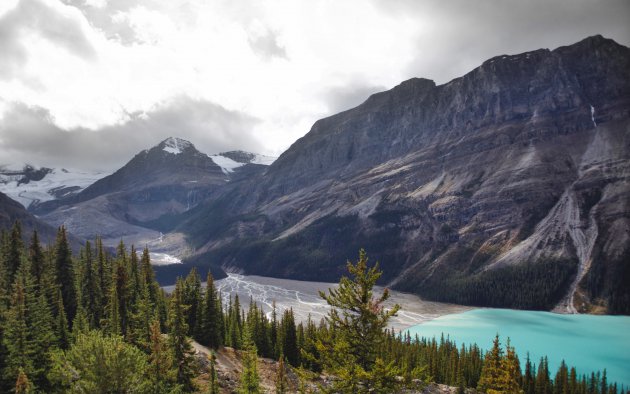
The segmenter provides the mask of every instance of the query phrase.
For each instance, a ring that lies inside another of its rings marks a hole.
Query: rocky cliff
[[[463,76],[441,86],[427,79],[411,79],[388,91],[373,95],[358,107],[316,122],[309,133],[292,145],[267,170],[252,181],[233,184],[185,215],[179,230],[186,232],[199,253],[190,263],[217,262],[230,270],[303,279],[334,280],[342,273],[346,258],[354,258],[359,247],[365,247],[373,260],[381,260],[385,280],[398,289],[412,291],[429,298],[468,304],[573,311],[630,312],[630,49],[597,35],[568,47],[495,57]]]

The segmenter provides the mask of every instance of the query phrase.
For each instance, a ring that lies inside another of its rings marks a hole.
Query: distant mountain
[[[596,35],[570,46],[495,57],[463,76],[440,86],[427,79],[411,79],[388,91],[372,95],[361,106],[315,122],[310,132],[296,142],[266,170],[244,182],[230,184],[184,215],[176,230],[185,233],[197,253],[189,263],[216,262],[231,271],[299,279],[336,281],[343,273],[346,259],[356,257],[359,247],[365,247],[373,261],[380,260],[384,271],[383,280],[398,289],[415,292],[427,298],[465,304],[569,311],[630,313],[630,49]]]
[[[106,173],[93,171],[84,171],[61,168],[57,169],[44,167],[38,168],[31,165],[25,165],[18,168],[7,166],[0,166],[0,192],[4,193],[13,199],[19,202],[27,208],[36,206],[40,203],[71,196],[76,194],[99,179],[107,175]]]
[[[178,217],[213,195],[230,182],[236,182],[263,171],[266,167],[255,163],[273,160],[264,156],[243,152],[231,152],[210,156],[197,150],[191,142],[178,138],[170,137],[151,148],[139,152],[128,163],[112,174],[98,180],[78,193],[60,199],[47,201],[32,207],[32,211],[40,216],[42,220],[55,226],[64,225],[73,233],[87,239],[91,239],[98,235],[102,237],[105,245],[113,246],[123,239],[126,243],[141,246],[148,245],[154,253],[153,260],[155,264],[169,264],[179,262],[179,257],[193,253],[182,234],[164,234]]]
[[[25,242],[29,242],[34,230],[38,230],[38,235],[42,244],[54,244],[58,229],[40,220],[27,211],[22,204],[10,198],[5,194],[0,192],[0,230],[10,230],[16,221],[19,221],[21,225],[23,238]],[[83,242],[69,233],[68,238],[72,247],[78,249]]]

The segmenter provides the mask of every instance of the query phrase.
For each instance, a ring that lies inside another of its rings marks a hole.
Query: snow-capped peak
[[[24,165],[18,170],[16,165],[10,166],[0,166],[0,191],[28,208],[33,203],[38,203],[64,197],[75,194],[79,192],[99,179],[109,174],[106,173],[93,171],[74,170],[62,168],[60,169],[54,169],[43,167],[38,169],[30,165]]]
[[[167,152],[173,154],[179,154],[187,148],[192,146],[192,143],[183,139],[174,137],[169,137],[160,144],[163,148],[162,149]]]

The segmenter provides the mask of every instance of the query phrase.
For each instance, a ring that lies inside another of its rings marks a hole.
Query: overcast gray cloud
[[[600,34],[626,46],[630,45],[630,1],[624,0],[500,0],[454,0],[450,1],[432,0],[374,0],[383,12],[402,18],[414,19],[425,26],[416,37],[416,55],[414,61],[407,66],[406,77],[424,77],[443,83],[460,76],[480,65],[484,60],[501,54],[515,54],[542,48],[553,49],[560,46],[572,44],[589,36]]]
[[[36,34],[75,55],[86,58],[91,58],[95,56],[95,51],[86,37],[78,21],[68,15],[61,14],[48,5],[38,0],[21,0],[16,7],[0,17],[0,46],[2,53],[0,57],[0,78],[13,76],[16,70],[23,66],[27,59],[27,53],[22,40],[23,36],[27,34]]]
[[[49,114],[45,109],[29,107],[23,104],[14,104],[0,122],[0,150],[2,154],[0,164],[28,164],[99,170],[114,170],[120,167],[139,151],[150,147],[170,136],[180,137],[191,141],[202,152],[211,154],[230,150],[241,149],[258,152],[261,148],[258,138],[250,133],[257,119],[246,114],[230,111],[210,102],[195,100],[185,97],[179,97],[145,114],[131,114],[130,120],[120,125],[111,126],[96,130],[78,129],[67,131],[55,126]]]
[[[328,107],[330,114],[338,113],[355,107],[366,101],[369,96],[375,93],[383,91],[387,89],[385,86],[374,86],[364,81],[354,81],[346,85],[337,86],[332,88],[325,93],[323,98]]]
[[[367,0],[349,0],[337,2],[282,0],[263,2],[256,0],[224,1],[152,0],[0,0],[0,162],[31,163],[42,165],[107,169],[118,168],[135,153],[171,135],[186,137],[207,153],[239,148],[277,156],[306,132],[317,119],[359,105],[373,93],[394,87],[404,80],[422,76],[443,83],[460,76],[494,56],[571,44],[596,33],[630,46],[629,0]]]

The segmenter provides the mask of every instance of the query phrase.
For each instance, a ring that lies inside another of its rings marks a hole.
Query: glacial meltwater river
[[[439,338],[443,334],[456,341],[458,345],[476,343],[483,349],[489,349],[496,334],[499,334],[503,346],[509,337],[519,356],[523,368],[527,352],[529,352],[531,361],[537,365],[541,357],[547,355],[549,362],[549,369],[553,377],[563,358],[569,366],[575,366],[578,374],[589,374],[593,371],[606,369],[608,381],[630,387],[630,316],[565,315],[546,312],[525,311],[504,309],[476,309],[461,313],[449,314],[409,328],[409,332],[413,335],[417,333],[420,337]]]

